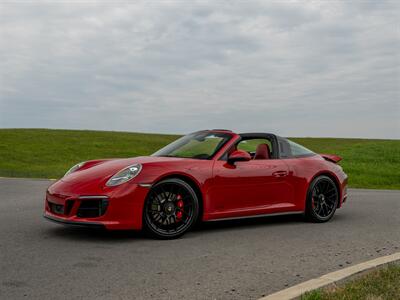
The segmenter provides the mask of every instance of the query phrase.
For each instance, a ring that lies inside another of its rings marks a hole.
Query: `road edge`
[[[51,178],[36,178],[20,177],[4,177],[0,176],[0,179],[13,180],[24,180],[41,181],[56,181],[59,179]]]
[[[393,254],[371,260],[333,272],[321,276],[304,282],[261,298],[258,300],[287,300],[300,299],[303,294],[317,289],[324,288],[334,285],[341,284],[357,276],[360,276],[377,268],[385,266],[391,263],[400,262],[400,252],[398,252]]]

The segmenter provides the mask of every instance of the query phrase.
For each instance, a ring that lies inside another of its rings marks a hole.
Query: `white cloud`
[[[37,4],[0,4],[0,127],[42,127],[99,129],[182,133],[205,128],[230,128],[240,131],[272,131],[283,135],[377,137],[400,138],[399,59],[399,20],[400,6],[394,1],[333,2],[261,1],[235,2],[231,1],[189,2],[144,1],[131,4],[122,2],[117,5],[95,2],[68,4],[52,4],[48,1]]]

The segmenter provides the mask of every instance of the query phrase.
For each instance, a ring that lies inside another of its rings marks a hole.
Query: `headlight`
[[[64,177],[80,169],[85,163],[86,162],[82,162],[80,163],[79,163],[75,165],[71,168],[65,173]]]
[[[136,164],[128,167],[120,171],[109,179],[106,184],[106,186],[116,186],[124,183],[132,179],[137,176],[140,172],[142,168],[141,164]]]

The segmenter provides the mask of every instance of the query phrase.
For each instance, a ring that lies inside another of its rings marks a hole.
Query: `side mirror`
[[[245,151],[241,150],[235,150],[229,155],[228,160],[228,164],[229,164],[233,165],[235,162],[242,161],[247,161],[251,160],[251,157],[249,153]]]

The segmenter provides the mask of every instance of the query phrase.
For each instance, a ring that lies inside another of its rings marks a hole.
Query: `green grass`
[[[306,294],[300,299],[305,300],[383,300],[393,300],[400,299],[400,266],[396,265],[390,265],[388,268],[375,271],[360,278],[349,282],[343,286],[333,289],[329,289],[317,290]]]
[[[343,158],[341,165],[349,177],[349,183],[350,187],[359,188],[388,189],[400,189],[400,140],[383,140],[361,139],[311,138],[293,138],[294,142],[301,144],[317,153],[322,153],[337,154]]]
[[[76,163],[90,159],[103,158],[131,157],[150,154],[179,137],[175,135],[169,135],[117,132],[65,130],[33,129],[0,129],[0,176],[12,177],[57,178],[62,177],[66,170]],[[341,164],[349,177],[350,187],[388,189],[400,189],[400,140],[337,139],[329,138],[295,138],[294,141],[303,145],[318,153],[328,153],[340,155],[344,158]]]
[[[167,135],[118,132],[94,131],[62,130],[35,129],[0,129],[0,176],[19,177],[46,178],[60,178],[73,165],[79,162],[99,158],[117,158],[130,157],[150,154],[177,138],[179,136]]]

